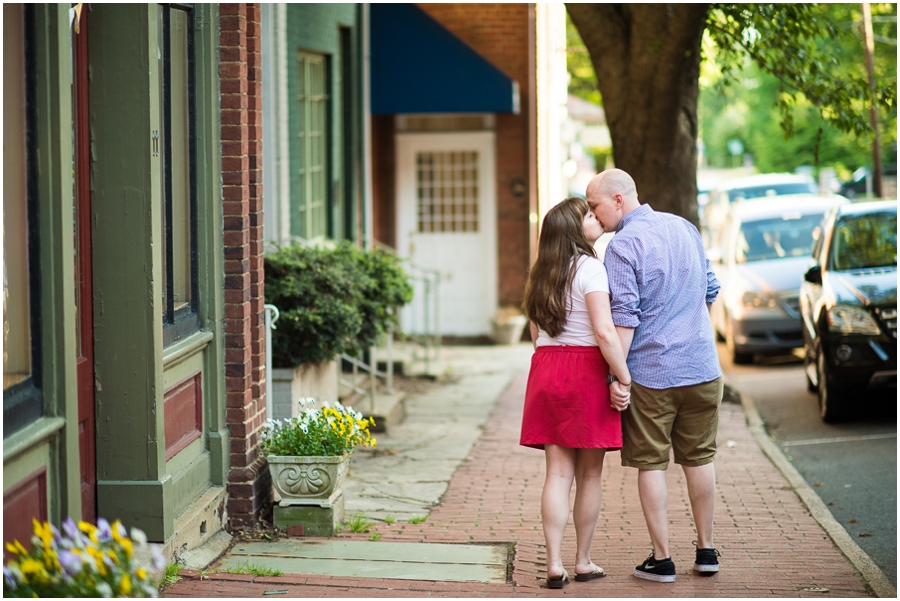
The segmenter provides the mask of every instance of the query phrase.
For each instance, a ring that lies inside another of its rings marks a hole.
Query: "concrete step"
[[[340,389],[340,401],[345,406],[361,412],[367,417],[373,417],[376,425],[370,428],[371,433],[381,433],[386,432],[392,427],[402,423],[406,416],[405,405],[406,394],[396,390],[392,393],[380,390],[381,386],[377,386],[374,401],[368,394],[363,395],[341,384]],[[363,373],[357,375],[356,386],[368,391],[369,381],[368,375]],[[344,373],[342,377],[348,380],[352,380],[352,374]]]

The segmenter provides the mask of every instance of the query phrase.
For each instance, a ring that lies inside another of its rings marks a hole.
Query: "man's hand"
[[[630,404],[630,386],[624,386],[620,381],[615,381],[610,384],[610,399],[612,407],[619,412],[626,410]]]

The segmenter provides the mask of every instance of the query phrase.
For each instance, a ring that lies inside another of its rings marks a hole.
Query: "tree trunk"
[[[629,173],[635,179],[640,200],[656,209],[680,215],[697,225],[697,111],[701,41],[710,4],[567,4],[567,9],[586,46],[595,69],[612,140],[615,165]]]

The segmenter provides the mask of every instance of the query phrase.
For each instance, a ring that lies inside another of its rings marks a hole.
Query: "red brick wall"
[[[220,65],[225,276],[225,359],[227,405],[226,423],[230,426],[231,447],[228,492],[228,510],[231,529],[251,528],[263,510],[268,508],[272,497],[271,479],[264,461],[259,456],[256,448],[265,417],[265,354],[262,221],[263,217],[260,28],[260,4],[220,4]]]
[[[496,127],[497,157],[498,263],[499,281],[498,299],[501,305],[521,305],[529,263],[529,204],[528,193],[516,198],[510,191],[510,184],[519,177],[526,185],[529,181],[528,147],[531,142],[528,137],[528,114],[531,104],[529,96],[528,47],[528,4],[468,4],[418,4],[420,8],[510,77],[518,81],[520,93],[520,114],[497,114]]]

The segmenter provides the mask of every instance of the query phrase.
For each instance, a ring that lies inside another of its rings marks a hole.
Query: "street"
[[[807,391],[801,356],[758,358],[753,365],[733,365],[723,343],[719,343],[719,357],[727,381],[740,392],[753,397],[769,434],[807,482],[818,494],[837,520],[883,572],[886,578],[897,586],[897,407],[895,390],[885,394],[860,393],[859,418],[843,424],[824,424],[819,417],[816,394]]]

